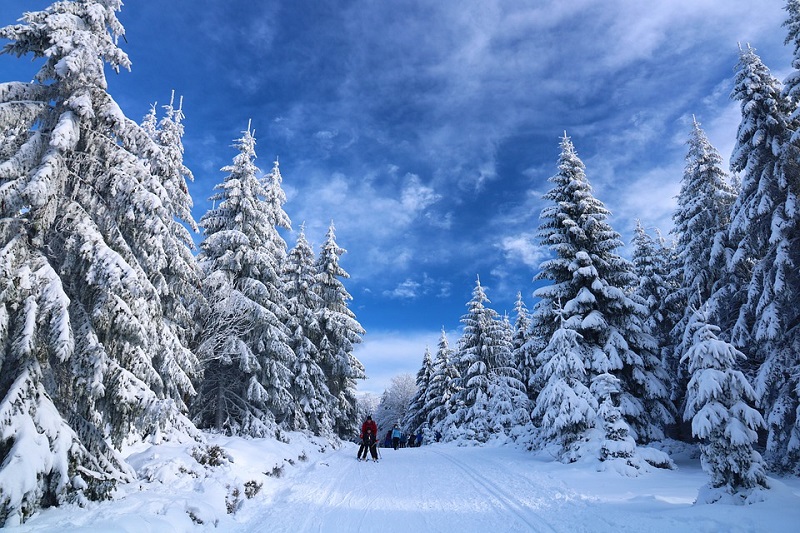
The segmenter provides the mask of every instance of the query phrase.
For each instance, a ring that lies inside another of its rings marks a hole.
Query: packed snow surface
[[[599,471],[593,464],[565,465],[554,461],[546,452],[536,454],[513,446],[468,447],[442,443],[397,450],[382,448],[379,463],[356,461],[357,446],[348,442],[335,449],[323,441],[291,433],[288,443],[262,439],[228,438],[209,434],[207,444],[166,444],[130,451],[129,461],[137,470],[139,481],[120,488],[114,501],[89,504],[88,508],[67,506],[44,510],[13,531],[153,532],[202,531],[298,533],[313,532],[539,532],[796,532],[800,521],[800,479],[769,479],[772,486],[763,502],[742,506],[722,504],[694,505],[698,490],[708,479],[692,451],[681,447],[674,455],[677,470],[654,470],[635,477],[626,477],[613,470]],[[223,454],[198,453],[216,445]],[[200,464],[212,456],[219,465]]]

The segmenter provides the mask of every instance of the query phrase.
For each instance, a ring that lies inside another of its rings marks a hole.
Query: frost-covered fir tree
[[[758,492],[768,486],[763,459],[752,447],[758,440],[757,430],[764,426],[764,421],[760,413],[751,406],[755,399],[755,392],[742,372],[736,369],[740,360],[746,357],[733,346],[718,338],[719,328],[708,322],[708,309],[703,309],[697,312],[687,328],[687,340],[686,345],[690,347],[681,360],[687,362],[691,377],[687,390],[684,420],[691,421],[693,435],[701,441],[702,467],[711,477],[708,486],[701,490],[699,501],[710,503],[723,499],[735,503],[749,503],[759,500]]]
[[[161,148],[152,159],[151,166],[163,192],[162,199],[164,207],[171,215],[164,247],[165,255],[157,271],[150,274],[151,280],[159,292],[166,317],[163,335],[165,350],[155,359],[155,364],[165,383],[165,395],[180,406],[182,411],[188,410],[183,399],[195,396],[193,383],[197,381],[201,368],[196,355],[187,347],[194,344],[197,333],[197,320],[205,308],[205,302],[200,289],[200,271],[192,251],[195,247],[192,236],[187,227],[196,232],[198,228],[191,214],[192,200],[187,187],[187,181],[193,181],[193,175],[183,162],[184,151],[182,141],[184,130],[182,105],[174,108],[174,94],[168,105],[164,106],[165,114],[158,124],[154,105],[142,126]]]
[[[497,366],[490,371],[490,382],[488,398],[488,422],[491,433],[497,438],[507,437],[516,438],[530,433],[530,416],[531,406],[521,374],[517,367],[512,348],[513,344],[514,329],[510,323],[508,317],[504,316],[501,321],[503,341],[507,355],[498,358]]]
[[[356,415],[357,402],[355,397],[356,381],[365,378],[364,366],[353,354],[354,345],[360,343],[365,332],[348,306],[352,297],[345,288],[341,280],[349,278],[349,274],[339,265],[339,258],[347,251],[337,245],[335,238],[335,226],[331,223],[317,260],[317,271],[318,275],[316,289],[321,299],[322,305],[318,316],[321,335],[317,342],[321,360],[321,366],[328,380],[328,387],[336,402],[331,407],[331,415],[334,421],[334,432],[342,438],[350,438],[359,431]]]
[[[733,343],[751,356],[751,363],[743,366],[750,376],[756,371],[754,383],[761,407],[766,415],[768,435],[765,457],[770,467],[783,471],[800,472],[800,337],[796,326],[800,320],[800,307],[795,296],[800,289],[800,233],[797,195],[798,165],[794,144],[790,142],[789,112],[797,105],[782,94],[781,86],[750,47],[742,49],[732,97],[741,103],[742,118],[731,163],[732,170],[742,173],[741,192],[733,207],[728,235],[732,254],[729,264],[734,286],[743,297],[733,301],[740,304],[731,336]]]
[[[553,257],[543,262],[535,279],[551,281],[533,294],[541,299],[536,305],[532,319],[534,337],[547,342],[562,327],[580,334],[574,339],[584,348],[579,352],[585,356],[584,367],[588,372],[583,381],[587,389],[592,378],[601,373],[611,373],[621,380],[620,409],[631,427],[636,442],[662,439],[664,426],[674,421],[665,383],[666,377],[656,353],[657,347],[653,338],[646,329],[643,318],[646,309],[642,301],[631,292],[637,281],[632,264],[614,252],[622,245],[619,236],[607,222],[608,210],[593,194],[585,173],[585,168],[567,135],[562,139],[558,173],[549,180],[555,185],[544,197],[552,204],[542,210],[539,234],[542,244],[552,251]],[[539,366],[548,361],[540,355]]]
[[[499,433],[507,434],[512,425],[521,418],[518,407],[524,410],[527,406],[527,397],[512,359],[510,336],[508,328],[493,309],[486,305],[490,303],[478,278],[467,311],[460,321],[464,324],[464,332],[459,342],[456,357],[456,365],[460,372],[459,389],[451,398],[448,409],[451,413],[443,424],[445,439],[463,439],[482,442]],[[513,405],[511,399],[519,400],[521,404]]]
[[[515,304],[515,312],[516,316],[512,340],[512,351],[514,363],[520,375],[520,379],[525,386],[530,400],[535,400],[535,384],[534,377],[536,373],[536,353],[533,349],[531,326],[531,322],[528,310],[522,298],[521,292],[518,292]]]
[[[291,389],[293,379],[292,370],[295,363],[295,355],[288,345],[287,337],[290,333],[287,326],[289,316],[282,272],[286,257],[286,243],[279,233],[279,229],[291,230],[291,222],[283,207],[287,199],[282,188],[282,177],[277,158],[270,173],[262,179],[264,190],[264,204],[267,223],[265,230],[261,234],[259,253],[263,254],[266,262],[259,267],[259,285],[252,287],[268,305],[268,311],[278,320],[271,325],[261,341],[266,343],[260,347],[261,357],[261,373],[260,380],[269,396],[268,405],[275,417],[277,422],[287,428],[291,427],[291,415],[294,405]]]
[[[129,68],[129,60],[116,41],[125,32],[115,15],[121,6],[120,0],[84,0],[56,3],[42,11],[26,13],[18,24],[0,29],[0,36],[8,41],[2,52],[44,61],[33,82],[0,84],[2,146],[0,159],[0,346],[0,522],[9,525],[22,521],[41,505],[106,497],[116,481],[131,479],[132,473],[112,447],[162,434],[181,439],[198,433],[181,413],[179,403],[168,397],[174,384],[156,361],[165,351],[165,311],[159,284],[171,237],[168,230],[174,214],[166,205],[171,199],[149,164],[162,150],[139,125],[126,117],[108,93],[104,68]]]
[[[669,358],[672,352],[670,335],[675,323],[679,318],[679,310],[669,298],[676,290],[675,280],[670,277],[671,268],[674,263],[674,246],[668,245],[657,229],[655,238],[648,234],[637,219],[634,233],[632,261],[638,282],[635,293],[643,302],[647,310],[644,325],[654,338],[660,349],[659,358],[663,361]]]
[[[259,170],[255,165],[255,138],[249,126],[237,143],[239,154],[222,171],[228,173],[211,199],[216,204],[199,221],[205,232],[199,259],[206,273],[205,285],[210,311],[204,331],[201,355],[205,365],[205,376],[193,409],[196,424],[235,434],[258,436],[274,435],[276,423],[288,418],[292,408],[290,370],[294,358],[286,330],[287,310],[278,277],[281,257],[275,253],[276,215],[267,200],[269,194],[264,180],[258,177]]]
[[[333,423],[329,407],[334,403],[327,386],[326,377],[320,366],[320,354],[313,340],[320,338],[320,327],[318,321],[318,312],[321,307],[320,297],[314,290],[317,278],[314,253],[305,236],[304,228],[302,226],[295,245],[290,251],[284,268],[285,292],[288,300],[289,322],[289,344],[295,354],[291,392],[295,403],[292,415],[292,428],[297,429],[307,429],[318,435],[327,435],[332,431]]]
[[[605,373],[597,376],[593,379],[590,389],[598,401],[599,405],[597,411],[599,425],[604,435],[600,450],[600,457],[601,461],[615,462],[622,463],[623,467],[634,467],[633,459],[636,452],[636,445],[630,434],[630,428],[624,419],[616,403],[616,398],[620,391],[620,381],[611,374]]]
[[[587,347],[581,340],[581,335],[573,329],[569,329],[563,324],[550,336],[550,341],[541,355],[541,359],[544,363],[540,371],[544,385],[537,397],[532,414],[533,421],[537,428],[538,437],[543,445],[554,443],[559,445],[558,458],[564,462],[574,462],[581,458],[581,446],[590,436],[590,430],[594,427],[598,405],[597,399],[585,383],[587,372],[585,366]]]
[[[684,309],[682,314],[673,328],[669,344],[673,351],[665,355],[664,360],[669,373],[677,378],[673,380],[672,398],[679,410],[683,411],[683,399],[688,378],[678,363],[687,348],[683,344],[684,333],[694,311],[699,309],[702,302],[708,301],[720,282],[726,278],[726,263],[724,256],[727,229],[730,219],[730,210],[736,198],[736,191],[729,183],[726,173],[721,168],[722,160],[716,149],[711,145],[696,118],[688,142],[688,150],[676,209],[672,217],[674,224],[672,232],[676,240],[676,255],[670,280],[676,290],[666,299],[670,307]]]
[[[433,372],[433,362],[429,348],[426,347],[421,366],[416,376],[416,392],[409,405],[408,411],[403,421],[402,426],[407,433],[411,435],[415,435],[422,432],[426,434],[428,430],[427,423],[426,398]]]
[[[442,434],[442,430],[439,426],[449,414],[448,407],[450,399],[457,390],[457,384],[460,380],[460,375],[456,367],[454,351],[450,348],[445,330],[442,328],[441,334],[433,364],[433,368],[425,399],[426,403],[424,409],[427,413],[427,426],[435,433]]]

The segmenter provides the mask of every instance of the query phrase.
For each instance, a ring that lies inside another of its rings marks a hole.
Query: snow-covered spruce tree
[[[553,203],[542,210],[539,232],[542,244],[553,252],[553,258],[543,262],[535,279],[552,281],[533,294],[539,298],[532,319],[535,338],[549,340],[561,327],[578,332],[577,341],[585,348],[579,352],[585,356],[584,365],[588,372],[583,382],[587,389],[592,378],[601,373],[611,373],[621,380],[620,408],[638,443],[663,438],[663,428],[674,420],[665,382],[667,377],[656,354],[657,347],[644,322],[645,305],[635,294],[629,294],[637,282],[632,264],[613,251],[622,246],[619,236],[606,221],[609,213],[603,204],[593,196],[584,167],[567,135],[562,139],[558,173],[549,180],[555,185],[544,197]],[[539,355],[539,368],[547,362],[546,356]]]
[[[291,222],[283,207],[286,201],[285,193],[282,188],[282,178],[277,157],[270,173],[264,176],[263,180],[267,221],[266,232],[261,234],[261,251],[268,261],[260,269],[259,283],[252,288],[264,298],[269,310],[277,319],[261,342],[266,341],[259,349],[261,353],[261,382],[269,395],[268,406],[273,413],[277,422],[287,429],[291,428],[291,415],[294,405],[291,389],[293,379],[292,371],[295,361],[295,355],[289,346],[287,337],[289,333],[287,325],[289,320],[288,305],[281,271],[286,260],[287,246],[278,229],[291,230]]]
[[[514,363],[520,375],[520,379],[526,388],[528,396],[531,401],[535,400],[535,382],[534,377],[536,373],[536,353],[532,347],[531,321],[528,310],[522,298],[521,292],[518,292],[515,304],[515,312],[516,316],[512,340],[512,353]]]
[[[780,471],[800,472],[800,335],[797,325],[800,321],[800,307],[795,296],[800,290],[800,216],[798,212],[798,151],[794,142],[790,142],[790,126],[787,122],[791,110],[798,105],[782,94],[780,84],[769,72],[752,48],[742,49],[732,97],[741,103],[742,118],[731,163],[733,171],[742,173],[742,190],[733,207],[728,235],[732,252],[729,269],[740,295],[737,319],[731,335],[732,343],[750,356],[752,362],[743,366],[748,376],[756,375],[754,382],[760,406],[766,415],[768,435],[765,457],[770,467]]]
[[[322,307],[319,295],[314,291],[317,275],[313,250],[306,239],[302,226],[295,245],[289,252],[284,267],[284,288],[288,303],[289,321],[289,344],[295,355],[291,392],[294,402],[291,427],[300,430],[310,430],[316,435],[330,435],[333,425],[329,408],[334,402],[328,389],[325,376],[320,366],[320,354],[313,340],[321,337],[317,311]]]
[[[684,420],[691,420],[693,435],[701,441],[701,456],[703,469],[711,476],[710,483],[701,490],[698,500],[704,503],[712,503],[723,499],[732,503],[751,503],[760,499],[758,495],[761,489],[768,488],[764,462],[759,453],[752,448],[757,439],[757,430],[765,425],[759,412],[749,405],[755,401],[755,392],[742,372],[736,369],[738,361],[746,357],[733,346],[718,338],[719,328],[708,322],[708,310],[704,308],[697,312],[687,328],[687,338],[686,345],[690,347],[681,360],[687,362],[691,377],[687,390]]]
[[[498,358],[496,367],[491,370],[488,407],[488,421],[491,433],[498,437],[507,436],[515,439],[521,436],[530,434],[530,414],[532,406],[529,400],[526,388],[522,380],[522,374],[517,368],[512,349],[514,330],[506,314],[500,322],[502,327],[501,332],[504,338],[505,355]]]
[[[104,67],[129,68],[129,60],[115,42],[125,32],[115,15],[121,6],[120,0],[85,0],[55,3],[44,11],[26,13],[18,24],[0,29],[0,37],[9,40],[2,52],[45,61],[32,82],[0,85],[2,145],[0,152],[0,244],[3,256],[0,284],[0,341],[2,345],[0,399],[0,523],[11,524],[22,521],[38,507],[86,497],[96,499],[108,495],[115,481],[131,479],[132,472],[111,449],[173,427],[176,438],[196,435],[196,430],[168,395],[168,378],[153,363],[164,350],[164,309],[155,280],[163,261],[172,213],[163,205],[170,199],[147,164],[161,151],[143,129],[124,115],[107,91]]]
[[[255,138],[249,126],[237,143],[239,152],[232,164],[222,168],[228,174],[211,199],[216,204],[199,221],[205,232],[199,259],[206,274],[204,285],[210,310],[204,329],[200,353],[204,366],[205,376],[193,407],[195,421],[198,425],[229,433],[256,436],[273,436],[277,423],[288,417],[291,407],[289,366],[294,356],[288,344],[285,322],[287,315],[283,293],[278,291],[280,255],[275,253],[276,215],[268,201],[267,183],[258,177],[259,170],[255,165]]]
[[[461,378],[456,367],[454,357],[454,351],[450,348],[445,330],[443,327],[433,365],[433,369],[425,399],[426,401],[424,409],[427,413],[427,426],[435,433],[441,434],[443,430],[439,426],[449,414],[448,407],[450,399],[457,390],[457,384]]]
[[[173,104],[174,92],[170,103],[164,107],[165,116],[156,124],[155,105],[145,119],[142,126],[161,148],[152,159],[151,168],[163,191],[162,198],[163,206],[171,215],[164,240],[165,257],[159,269],[150,276],[153,284],[159,292],[165,316],[164,331],[161,335],[166,349],[155,358],[154,363],[165,383],[165,396],[178,404],[183,412],[188,411],[184,400],[196,394],[193,383],[197,381],[202,370],[195,353],[187,347],[194,345],[197,334],[197,320],[205,308],[205,303],[200,287],[200,271],[192,251],[195,247],[191,234],[186,226],[197,233],[198,227],[191,214],[192,200],[187,187],[187,181],[193,181],[193,175],[183,162],[184,150],[182,140],[184,130],[182,104],[176,109]]]
[[[502,433],[507,435],[513,423],[520,419],[519,409],[527,410],[527,397],[524,386],[519,379],[519,374],[513,365],[510,340],[507,328],[496,312],[485,304],[490,303],[478,278],[471,301],[467,303],[468,311],[460,320],[464,325],[464,333],[459,341],[455,364],[461,373],[459,390],[451,397],[449,408],[450,414],[442,426],[448,431],[442,433],[447,440],[463,439],[485,443],[490,437]],[[512,406],[511,398],[520,401]]]
[[[605,373],[595,377],[591,383],[590,390],[598,401],[599,405],[597,411],[599,429],[603,432],[603,438],[600,449],[600,460],[604,462],[615,463],[625,471],[631,468],[637,468],[639,463],[635,462],[636,446],[634,440],[630,435],[630,428],[622,416],[616,402],[616,398],[620,391],[620,381],[611,374]]]
[[[416,376],[416,392],[410,403],[408,411],[403,421],[402,426],[407,433],[413,435],[422,432],[427,432],[427,423],[426,398],[433,372],[433,363],[430,351],[428,347],[426,347],[421,366]]]
[[[708,301],[720,281],[725,278],[726,264],[723,253],[731,208],[736,198],[736,192],[721,167],[722,160],[716,149],[711,145],[696,118],[688,142],[688,150],[676,209],[672,217],[674,224],[672,234],[676,240],[676,252],[670,280],[675,289],[667,298],[667,306],[684,310],[674,325],[668,346],[672,347],[672,353],[665,353],[663,359],[668,372],[673,377],[672,399],[679,411],[683,412],[683,403],[688,377],[678,363],[688,347],[683,346],[684,333],[694,311],[699,308],[702,302]]]
[[[675,281],[670,275],[675,259],[675,246],[668,245],[656,228],[656,237],[649,235],[637,219],[634,235],[632,260],[638,283],[634,293],[644,302],[647,310],[644,326],[653,335],[659,348],[659,358],[663,361],[668,360],[673,351],[671,333],[677,320],[682,312],[669,297],[677,291]]]
[[[330,413],[334,421],[334,431],[338,436],[348,439],[359,432],[359,423],[356,417],[357,402],[355,396],[356,380],[365,378],[364,366],[353,354],[353,345],[360,343],[365,332],[353,313],[347,306],[352,297],[345,288],[340,278],[347,279],[350,275],[339,265],[339,258],[347,251],[338,246],[335,239],[335,226],[331,223],[317,260],[317,284],[315,288],[322,302],[318,317],[321,335],[316,344],[320,354],[320,365],[328,379],[328,388],[335,400]]]
[[[581,342],[581,334],[563,324],[550,335],[550,341],[541,355],[541,359],[544,363],[540,370],[544,385],[537,397],[532,414],[533,420],[538,429],[537,436],[541,445],[559,444],[558,458],[564,462],[574,462],[581,458],[581,446],[584,441],[588,440],[596,419],[598,406],[597,399],[585,383],[587,372],[585,366],[588,346]]]

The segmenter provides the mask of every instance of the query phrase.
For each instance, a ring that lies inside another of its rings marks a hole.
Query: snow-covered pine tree
[[[630,435],[630,428],[624,419],[616,403],[616,399],[620,391],[620,381],[611,374],[603,373],[595,377],[591,382],[590,390],[597,399],[599,404],[597,411],[598,420],[604,435],[600,450],[600,461],[618,463],[623,470],[634,469],[639,465],[634,459],[636,452],[636,445],[634,440]]]
[[[184,133],[182,103],[174,108],[174,92],[170,103],[164,107],[165,115],[156,125],[155,105],[141,125],[161,149],[156,153],[151,163],[152,172],[160,182],[161,200],[164,207],[170,215],[167,234],[163,237],[165,257],[159,270],[149,275],[160,295],[165,316],[164,330],[161,335],[166,349],[156,357],[154,363],[164,382],[165,396],[178,404],[183,413],[188,410],[184,400],[196,394],[193,383],[198,380],[201,367],[196,355],[188,347],[194,344],[197,333],[197,320],[205,308],[205,303],[200,287],[200,271],[192,251],[195,247],[189,229],[197,233],[198,227],[191,214],[192,200],[187,187],[187,181],[193,181],[193,175],[183,162],[183,149],[182,138]]]
[[[751,362],[744,367],[749,376],[756,372],[754,382],[760,405],[766,415],[768,434],[765,458],[772,469],[800,473],[800,333],[796,325],[800,322],[800,307],[795,296],[800,290],[800,216],[798,212],[798,151],[790,140],[791,126],[786,122],[797,104],[782,94],[780,83],[773,77],[752,48],[742,49],[732,97],[741,103],[742,118],[731,163],[733,171],[742,173],[742,190],[733,207],[728,236],[733,253],[729,265],[735,286],[744,297],[734,301],[740,304],[731,337],[734,344],[750,355]]]
[[[291,414],[295,405],[290,390],[293,382],[292,369],[295,363],[295,355],[288,344],[289,331],[287,325],[289,320],[288,305],[281,271],[286,259],[286,243],[279,233],[279,228],[291,230],[291,222],[283,207],[286,197],[282,187],[282,178],[277,157],[270,172],[262,180],[264,191],[264,205],[267,224],[260,236],[258,252],[263,255],[259,273],[259,283],[252,286],[253,294],[258,294],[265,307],[277,320],[269,325],[261,339],[259,348],[261,371],[260,380],[268,395],[267,405],[274,415],[277,422],[287,429],[291,427]]]
[[[108,445],[117,447],[172,426],[180,437],[197,434],[175,402],[165,402],[166,387],[153,362],[163,350],[164,308],[149,273],[157,272],[165,256],[163,236],[172,216],[162,203],[162,190],[147,164],[161,150],[140,126],[126,117],[108,93],[104,67],[129,68],[129,60],[115,42],[125,32],[115,15],[121,6],[120,0],[85,0],[55,3],[43,11],[25,13],[20,23],[0,29],[0,37],[9,40],[2,53],[45,60],[32,83],[10,83],[0,86],[2,144],[0,164],[0,249],[4,253],[1,284],[3,297],[0,327],[3,337],[0,401],[0,521],[10,525],[23,520],[37,507],[85,497],[103,498],[118,480],[130,479],[132,472]]]
[[[211,199],[216,205],[202,217],[200,224],[205,230],[199,260],[206,273],[205,284],[210,311],[204,330],[200,353],[205,366],[205,376],[193,409],[197,425],[231,433],[255,436],[270,436],[275,434],[276,416],[287,417],[291,409],[290,374],[285,362],[293,358],[285,328],[286,310],[282,300],[276,298],[279,271],[270,237],[275,231],[276,216],[266,201],[268,193],[255,165],[255,137],[249,126],[236,145],[239,151],[232,164],[222,168],[228,174]]]
[[[687,329],[685,344],[690,347],[681,360],[687,363],[691,377],[687,389],[684,419],[691,422],[693,435],[701,440],[702,466],[711,477],[710,483],[701,491],[699,500],[709,504],[724,498],[733,503],[751,503],[759,500],[758,491],[768,487],[764,463],[759,453],[752,448],[758,439],[757,430],[764,426],[762,415],[749,404],[755,402],[755,392],[742,372],[736,369],[738,361],[746,357],[732,345],[718,338],[719,328],[708,321],[708,309],[703,308],[695,314]]]
[[[313,249],[306,239],[302,225],[295,246],[289,251],[284,268],[285,293],[288,301],[289,323],[289,344],[295,354],[295,361],[293,371],[293,382],[291,391],[295,404],[292,416],[292,427],[299,430],[306,429],[311,431],[316,435],[328,435],[332,432],[333,422],[328,407],[334,403],[327,386],[326,377],[320,366],[320,354],[314,340],[320,338],[320,327],[318,321],[318,312],[321,307],[321,299],[314,289],[317,278],[317,274]]]
[[[416,376],[416,392],[409,405],[408,411],[402,423],[402,427],[408,434],[413,435],[422,432],[427,433],[428,428],[427,423],[426,398],[433,372],[433,363],[430,351],[427,346],[423,356],[422,364]]]
[[[497,364],[490,372],[490,382],[488,398],[488,422],[490,431],[495,438],[509,437],[513,439],[530,434],[530,416],[531,406],[521,374],[517,367],[512,348],[513,344],[514,329],[506,314],[500,322],[503,340],[502,347],[505,354],[497,358]]]
[[[533,421],[537,428],[538,438],[542,445],[557,443],[559,447],[558,458],[564,462],[574,462],[581,458],[581,444],[589,438],[597,416],[598,403],[596,397],[585,384],[587,372],[585,366],[585,360],[592,355],[587,352],[589,348],[586,344],[581,342],[581,334],[563,324],[550,335],[550,341],[540,357],[544,363],[540,370],[544,385],[537,397],[532,414]]]
[[[680,311],[668,297],[676,292],[677,287],[670,274],[675,261],[675,247],[668,244],[656,228],[656,237],[649,235],[637,219],[634,235],[632,260],[638,283],[634,293],[644,302],[647,310],[644,326],[653,335],[659,348],[659,358],[663,361],[667,360],[672,353],[672,339],[670,335],[675,323],[680,317]]]
[[[459,340],[455,357],[455,364],[460,374],[458,391],[451,397],[448,409],[450,413],[443,426],[446,430],[443,434],[446,441],[461,438],[485,443],[490,437],[486,411],[490,379],[489,374],[493,360],[498,357],[502,338],[497,313],[485,305],[490,303],[478,278],[472,293],[472,299],[467,303],[468,311],[460,320],[464,327],[462,336]]]
[[[427,426],[435,433],[443,434],[439,425],[447,416],[450,399],[457,390],[457,386],[460,376],[456,367],[454,357],[454,351],[450,348],[445,330],[442,328],[441,334],[433,364],[433,370],[425,399],[426,401],[424,409],[427,413]]]
[[[451,413],[442,425],[446,428],[450,424],[454,429],[443,433],[446,439],[462,438],[478,442],[485,442],[496,433],[508,433],[512,425],[521,423],[520,409],[527,412],[527,397],[524,386],[519,379],[519,373],[513,365],[509,326],[503,322],[495,311],[486,305],[490,303],[478,278],[471,298],[467,305],[469,311],[460,319],[464,326],[464,333],[459,341],[455,364],[461,375],[459,388],[451,398],[448,409]]]
[[[531,322],[528,310],[523,300],[521,292],[518,292],[515,304],[515,310],[516,318],[514,324],[514,330],[512,340],[512,352],[514,363],[520,375],[520,379],[526,388],[528,396],[531,401],[535,400],[535,382],[534,377],[536,373],[536,352],[533,350],[531,341],[532,337],[531,328]]]
[[[688,142],[686,161],[676,208],[672,218],[674,222],[672,233],[676,240],[676,251],[670,281],[675,290],[667,298],[667,306],[684,310],[682,314],[674,325],[668,345],[672,347],[672,353],[665,353],[663,359],[668,372],[673,377],[672,399],[681,413],[688,377],[678,363],[687,348],[683,344],[684,333],[694,311],[699,308],[702,302],[708,301],[718,283],[726,277],[726,262],[722,250],[727,239],[723,237],[727,230],[730,219],[730,210],[736,198],[736,192],[721,167],[722,160],[718,152],[708,140],[698,121],[694,119]],[[712,310],[712,316],[718,314]]]
[[[562,327],[580,334],[573,340],[583,345],[584,365],[589,374],[583,378],[586,387],[596,375],[608,372],[621,379],[620,408],[632,430],[637,443],[663,438],[663,428],[674,420],[665,382],[667,378],[656,354],[657,345],[644,324],[645,306],[635,294],[629,294],[637,282],[631,262],[613,252],[622,245],[617,232],[606,221],[609,213],[603,204],[593,196],[583,165],[566,133],[562,140],[558,173],[549,180],[555,185],[544,197],[553,203],[542,210],[539,232],[542,244],[550,248],[555,257],[543,262],[535,279],[552,281],[534,293],[540,300],[536,305],[532,319],[535,338],[548,340]],[[540,355],[540,366],[548,360]]]
[[[321,335],[317,343],[321,359],[321,366],[327,377],[329,390],[335,399],[335,404],[330,406],[336,434],[343,438],[350,438],[359,431],[356,415],[357,402],[355,396],[356,380],[366,378],[363,365],[353,354],[353,345],[360,343],[365,332],[348,306],[352,297],[345,288],[340,278],[347,279],[350,275],[339,265],[339,258],[347,251],[337,245],[335,238],[335,226],[331,223],[317,260],[317,270],[318,274],[316,290],[321,298],[322,306],[319,312],[319,319]]]

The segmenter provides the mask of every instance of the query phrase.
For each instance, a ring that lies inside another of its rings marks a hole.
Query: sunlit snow
[[[114,501],[90,503],[87,508],[68,506],[43,510],[13,532],[69,531],[137,532],[211,531],[250,532],[450,532],[573,531],[608,532],[754,531],[795,532],[800,519],[800,479],[771,479],[766,501],[750,505],[694,504],[699,488],[708,481],[694,449],[678,443],[671,451],[677,470],[654,470],[634,478],[621,476],[615,471],[597,471],[601,464],[595,461],[566,465],[555,461],[547,452],[534,453],[512,446],[459,446],[455,444],[434,444],[397,450],[381,448],[380,462],[356,462],[357,446],[348,442],[336,449],[320,439],[290,433],[291,443],[208,435],[208,444],[165,444],[129,451],[128,461],[135,467],[140,480],[120,488]],[[218,446],[223,450],[221,466],[201,465],[198,450]]]

